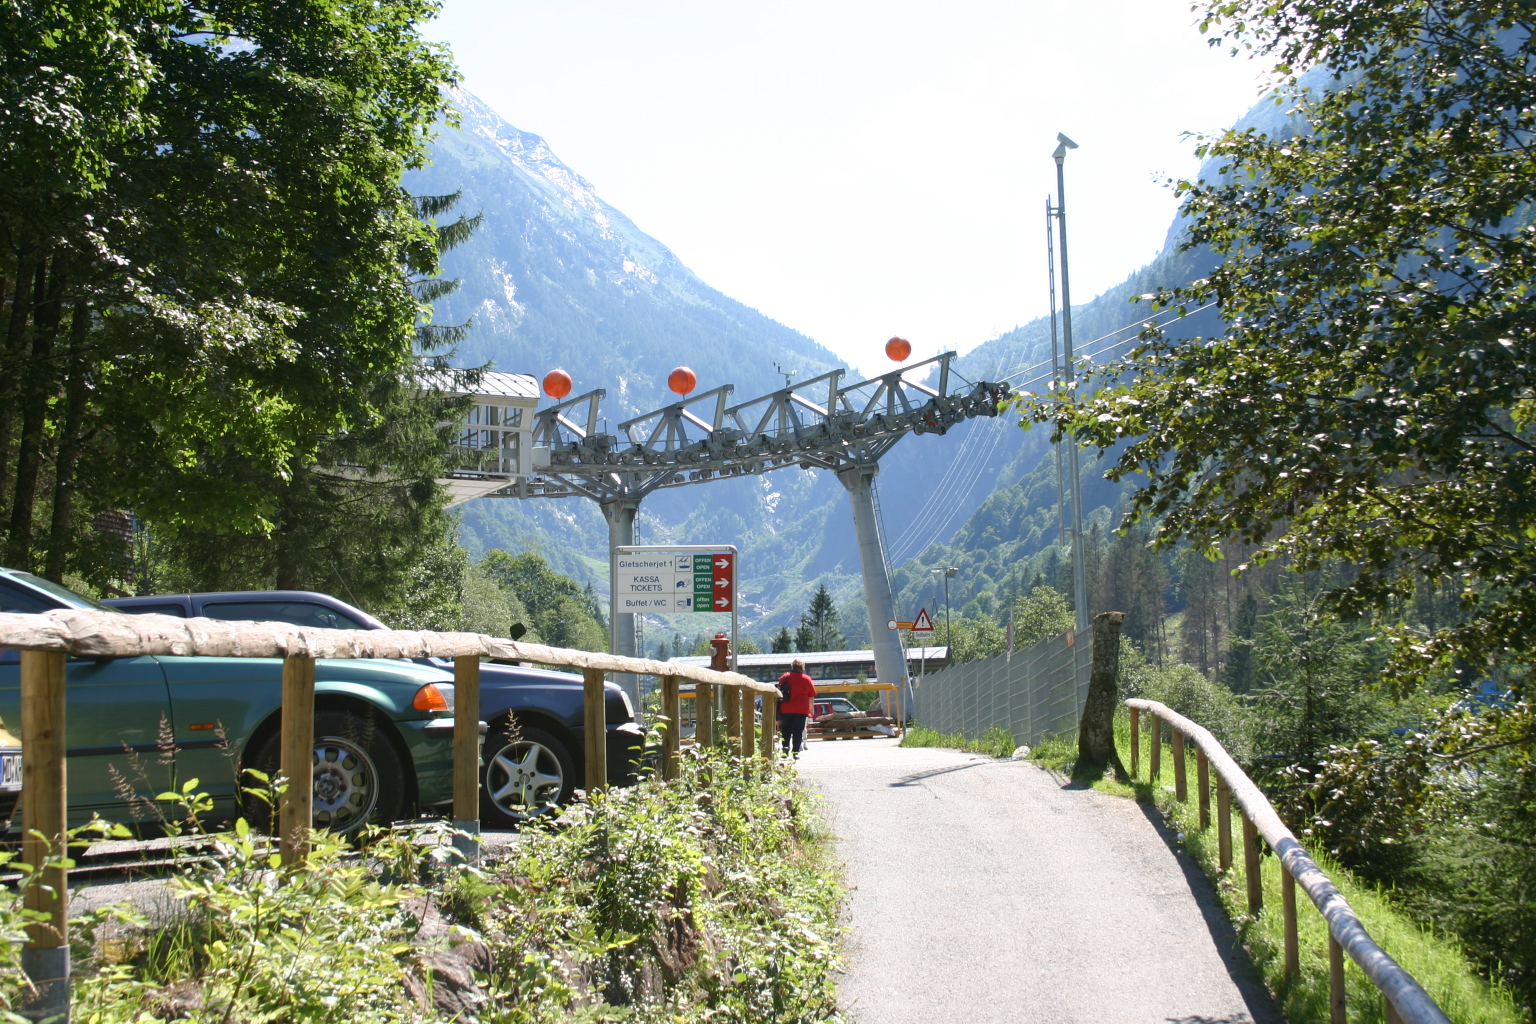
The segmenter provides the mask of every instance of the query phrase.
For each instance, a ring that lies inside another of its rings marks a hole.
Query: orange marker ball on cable
[[[911,343],[907,340],[898,336],[890,338],[886,344],[885,351],[887,355],[892,361],[903,362],[910,356],[912,349]]]
[[[679,366],[671,371],[668,378],[668,386],[670,390],[679,395],[686,395],[696,387],[697,381],[696,373],[686,366]]]
[[[543,390],[549,396],[556,399],[562,399],[570,393],[573,383],[571,376],[565,371],[561,369],[555,369],[546,374],[543,380]]]

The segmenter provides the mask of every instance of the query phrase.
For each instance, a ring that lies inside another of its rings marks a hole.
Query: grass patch
[[[1017,746],[1015,739],[1006,729],[995,727],[989,730],[979,738],[973,739],[961,733],[943,733],[921,725],[914,724],[907,726],[899,745],[905,747],[931,747],[950,748],[997,758],[1011,757]]]
[[[1184,846],[1208,874],[1250,957],[1291,1024],[1329,1024],[1327,925],[1303,893],[1298,893],[1299,976],[1285,978],[1281,865],[1267,849],[1261,860],[1263,907],[1256,919],[1248,914],[1242,852],[1241,819],[1235,807],[1231,819],[1234,866],[1224,874],[1219,868],[1219,844],[1214,777],[1211,784],[1211,826],[1199,828],[1197,761],[1194,745],[1187,743],[1184,754],[1188,800],[1177,801],[1173,752],[1164,732],[1159,777],[1149,779],[1148,733],[1143,733],[1139,771],[1129,786],[1095,772],[1077,776],[1098,791],[1155,802],[1175,828]],[[1336,861],[1313,850],[1312,855],[1349,902],[1375,941],[1414,976],[1451,1019],[1461,1024],[1522,1024],[1529,1021],[1507,990],[1480,977],[1453,937],[1438,936],[1417,922],[1392,901],[1390,894],[1358,879]],[[1385,1024],[1385,1000],[1355,963],[1346,956],[1346,1005],[1349,1024]],[[1049,738],[1032,749],[1030,757],[1053,771],[1075,774],[1076,737]],[[1126,767],[1131,769],[1129,720],[1122,710],[1115,722],[1116,746]]]
[[[264,838],[244,827],[218,836],[225,858],[185,865],[169,880],[185,910],[169,922],[150,922],[121,908],[75,923],[74,1020],[99,1024],[172,1018],[206,1021],[385,1022],[471,1020],[492,1024],[618,1021],[663,1024],[839,1021],[834,988],[842,892],[827,830],[789,768],[710,751],[684,754],[681,779],[613,791],[525,831],[504,860],[475,869],[455,861],[442,827],[376,834],[362,851],[321,834],[307,866],[279,869]],[[13,938],[20,922],[20,904],[0,895],[0,935]],[[0,983],[0,1019],[22,993]]]
[[[1030,750],[1029,757],[1049,770],[1067,775],[1097,791],[1116,796],[1145,800],[1151,800],[1152,790],[1149,784],[1132,780],[1129,784],[1116,779],[1112,770],[1086,769],[1079,771],[1076,766],[1078,742],[1075,732],[1063,735],[1045,737]],[[1128,717],[1118,714],[1115,721],[1115,741],[1123,761],[1129,770],[1129,749],[1130,737]]]

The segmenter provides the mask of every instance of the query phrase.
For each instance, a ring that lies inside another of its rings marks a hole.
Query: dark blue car
[[[481,817],[485,827],[512,826],[543,805],[568,801],[575,789],[585,785],[583,679],[578,675],[490,662],[481,666],[481,718],[489,724],[481,768]],[[119,598],[104,602],[129,613],[155,613],[226,620],[280,621],[307,627],[350,629],[389,629],[371,615],[327,594],[302,591],[242,591]],[[626,693],[611,681],[605,688],[609,783],[632,783],[644,737]],[[420,659],[421,663],[452,671],[452,663],[444,659]]]

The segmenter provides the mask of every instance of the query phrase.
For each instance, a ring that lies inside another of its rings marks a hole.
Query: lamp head
[[[1053,159],[1058,163],[1062,163],[1067,150],[1079,148],[1077,143],[1076,143],[1062,133],[1058,133],[1058,145],[1053,154]]]

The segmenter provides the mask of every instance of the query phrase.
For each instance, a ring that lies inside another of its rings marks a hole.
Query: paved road
[[[1197,865],[1172,851],[1162,829],[1137,802],[1065,786],[1064,780],[1028,762],[997,761],[947,750],[896,747],[891,740],[814,742],[800,762],[801,773],[821,790],[852,888],[849,912],[848,972],[840,984],[841,1001],[859,1024],[1274,1024],[1282,1020],[1234,950],[1235,939]]]

